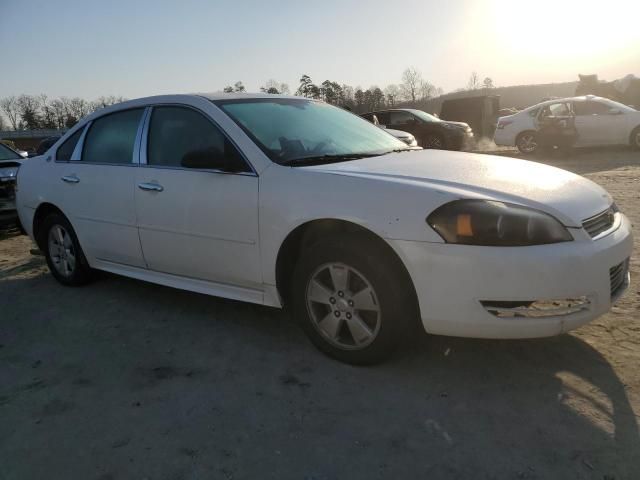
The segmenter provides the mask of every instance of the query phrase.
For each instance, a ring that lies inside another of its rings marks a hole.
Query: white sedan
[[[640,149],[640,111],[608,99],[590,95],[586,96],[551,100],[535,105],[515,114],[499,118],[494,138],[495,144],[505,146],[516,146],[522,153],[529,154],[535,153],[539,147],[537,135],[542,120],[546,117],[552,116],[559,117],[572,117],[574,122],[577,133],[576,147],[619,145],[629,145],[636,149]]]
[[[93,268],[191,291],[276,307],[288,305],[314,344],[322,351],[342,361],[361,364],[380,361],[404,342],[418,321],[428,333],[483,338],[520,338],[556,335],[579,326],[607,312],[629,284],[628,264],[632,248],[631,227],[605,190],[590,181],[565,171],[526,161],[444,151],[412,149],[362,118],[321,102],[303,98],[244,94],[159,96],[125,102],[94,113],[75,126],[44,155],[23,163],[18,174],[18,208],[22,224],[44,253],[53,276],[62,284],[75,286],[88,282]]]

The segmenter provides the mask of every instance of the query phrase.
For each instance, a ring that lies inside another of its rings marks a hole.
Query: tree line
[[[90,101],[77,97],[70,98],[64,97],[51,99],[45,95],[23,95],[11,96],[0,99],[0,112],[6,117],[7,123],[0,115],[0,131],[9,128],[16,130],[57,129],[66,129],[72,127],[83,117],[101,108],[125,101],[124,97],[108,96],[103,96],[94,101]]]
[[[400,104],[414,106],[420,103],[443,94],[443,90],[425,79],[416,67],[409,67],[402,74],[400,83],[387,85],[384,89],[375,85],[365,89],[359,86],[353,87],[349,85],[328,79],[316,84],[309,75],[303,74],[293,95],[322,100],[330,104],[347,108],[358,113],[396,106]],[[22,95],[0,98],[0,131],[9,128],[16,130],[55,129],[66,129],[71,127],[83,117],[101,108],[124,101],[124,97],[104,96],[94,101],[88,101],[78,97],[69,98],[65,97],[50,99],[45,95]],[[473,90],[494,88],[493,80],[487,76],[482,82],[477,72],[472,72],[466,88],[458,90]],[[260,89],[263,93],[274,94],[291,94],[289,86],[270,78]],[[226,86],[221,90],[225,93],[243,93],[247,91],[241,80]]]

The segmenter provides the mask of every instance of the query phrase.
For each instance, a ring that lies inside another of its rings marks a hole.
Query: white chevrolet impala
[[[44,155],[23,163],[18,174],[17,203],[22,224],[46,256],[52,275],[63,284],[75,286],[89,281],[93,268],[200,293],[278,307],[288,306],[313,343],[324,352],[347,363],[379,362],[404,341],[418,321],[428,333],[482,338],[523,338],[556,335],[577,327],[607,312],[629,284],[628,264],[632,248],[631,226],[605,190],[588,180],[559,169],[514,159],[412,148],[358,116],[324,103],[302,98],[244,94],[219,96],[201,95],[158,96],[130,101],[91,114],[66,134]]]

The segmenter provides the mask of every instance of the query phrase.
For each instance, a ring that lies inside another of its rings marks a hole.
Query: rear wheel
[[[538,151],[539,147],[537,136],[535,132],[530,131],[519,134],[516,140],[516,145],[519,151],[524,154],[533,154]]]
[[[638,128],[634,129],[631,135],[631,146],[635,149],[640,150],[640,127],[636,127]]]
[[[45,257],[49,268],[52,274],[60,283],[70,286],[76,286],[83,285],[89,282],[91,278],[91,270],[79,244],[75,233],[69,221],[62,215],[58,213],[53,213],[45,218],[41,229],[42,237],[39,243],[44,250]]]
[[[445,142],[443,137],[439,135],[435,134],[427,134],[424,138],[422,142],[422,147],[426,149],[445,149]]]
[[[348,238],[331,238],[320,241],[304,251],[294,273],[294,283],[292,295],[294,315],[311,341],[318,349],[332,357],[344,362],[354,364],[370,364],[379,362],[389,357],[402,342],[417,311],[411,287],[388,251],[365,236],[354,235]]]

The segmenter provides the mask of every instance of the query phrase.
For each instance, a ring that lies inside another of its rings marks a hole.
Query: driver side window
[[[415,122],[415,118],[411,113],[403,111],[398,111],[396,112],[390,112],[389,117],[389,125],[404,125]]]
[[[220,130],[202,114],[190,108],[171,106],[164,107],[154,107],[150,123],[147,144],[147,164],[152,166],[167,167],[181,167],[184,159],[190,155],[207,154],[218,157],[228,157],[234,164],[233,171],[250,171],[236,149]]]

